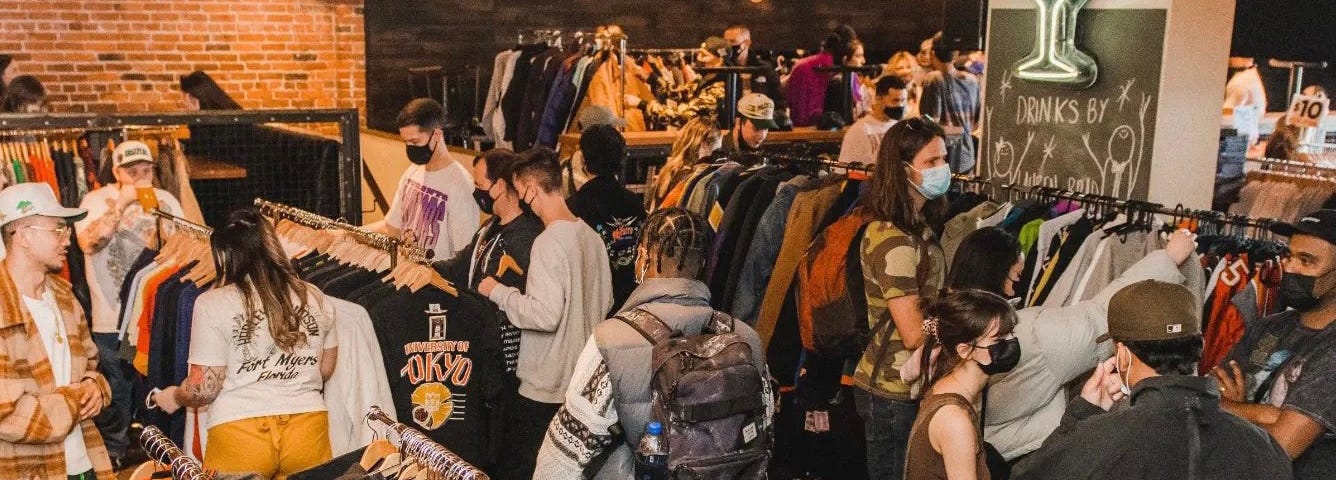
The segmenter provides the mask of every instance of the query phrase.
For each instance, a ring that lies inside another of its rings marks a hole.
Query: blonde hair
[[[919,66],[915,55],[907,51],[898,51],[889,59],[883,69],[883,74],[888,76],[895,75],[895,66],[898,61],[906,61],[910,64],[916,79],[921,72],[921,67]]]
[[[699,150],[702,144],[713,144],[722,134],[716,126],[716,118],[712,115],[704,115],[689,120],[682,128],[677,138],[673,143],[669,157],[655,179],[654,197],[656,203],[669,193],[673,186],[672,180],[678,171],[694,167],[700,160]]]

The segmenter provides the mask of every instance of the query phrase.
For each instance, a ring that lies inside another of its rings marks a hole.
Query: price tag
[[[1317,127],[1321,124],[1322,120],[1328,113],[1330,99],[1324,96],[1315,96],[1301,95],[1295,97],[1289,109],[1287,117],[1287,124],[1304,128]]]

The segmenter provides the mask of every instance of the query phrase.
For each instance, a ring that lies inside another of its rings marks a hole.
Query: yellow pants
[[[227,422],[208,429],[208,441],[203,463],[205,468],[215,470],[220,473],[257,474],[266,479],[284,480],[290,475],[330,461],[332,454],[329,438],[327,412],[308,413],[259,417]]]

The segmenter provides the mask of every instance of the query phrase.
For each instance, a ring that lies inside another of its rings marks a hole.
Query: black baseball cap
[[[1279,223],[1270,227],[1271,232],[1281,236],[1291,237],[1297,234],[1303,234],[1317,237],[1336,246],[1336,209],[1322,209],[1305,216],[1295,223]]]

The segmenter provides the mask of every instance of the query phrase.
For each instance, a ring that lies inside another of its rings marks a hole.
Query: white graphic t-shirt
[[[102,249],[90,255],[85,252],[85,263],[89,278],[92,313],[92,332],[106,333],[119,331],[117,323],[120,309],[119,292],[131,265],[147,246],[151,246],[157,227],[156,218],[145,212],[137,201],[121,212],[120,223],[112,237]],[[81,231],[108,213],[111,208],[108,202],[114,202],[120,195],[118,186],[113,184],[89,192],[83,199],[80,207],[88,210],[88,216],[76,223],[76,230]],[[161,189],[155,189],[160,209],[168,214],[181,215],[183,210],[178,200],[170,193]],[[163,222],[166,229],[169,222]]]
[[[867,115],[857,121],[847,130],[843,139],[839,157],[839,161],[845,163],[859,163],[867,165],[872,165],[876,163],[880,144],[887,131],[897,122],[893,120],[881,121]]]
[[[453,258],[454,253],[466,247],[480,224],[480,210],[472,196],[474,188],[470,172],[457,162],[445,168],[435,171],[427,171],[424,166],[411,165],[401,177],[391,206],[385,217],[386,224],[400,230],[418,246],[430,250],[429,257],[434,260]]]
[[[263,312],[247,317],[240,291],[234,284],[202,293],[195,305],[190,344],[189,364],[204,366],[226,366],[226,375],[222,391],[210,408],[209,427],[232,421],[265,416],[326,411],[322,394],[323,382],[320,371],[320,358],[325,349],[338,347],[334,309],[313,286],[309,288],[305,307],[300,314],[300,331],[306,335],[306,341],[286,353],[275,344]]]

